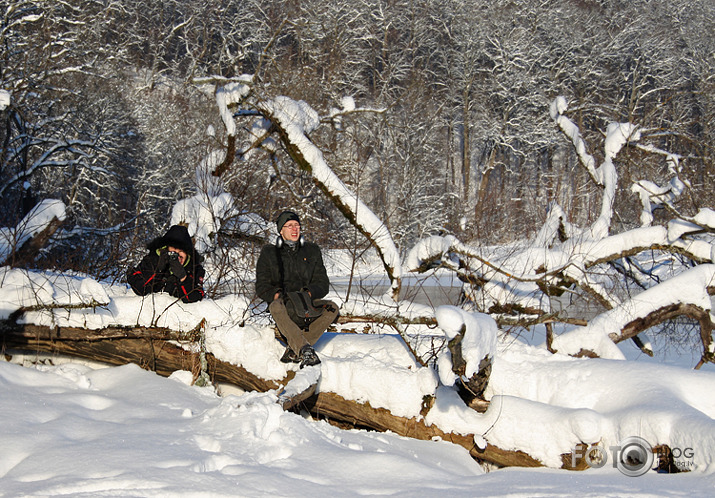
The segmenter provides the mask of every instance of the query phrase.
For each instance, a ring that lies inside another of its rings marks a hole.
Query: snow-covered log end
[[[464,335],[461,339],[461,355],[465,364],[463,376],[465,380],[470,378],[479,371],[480,365],[485,358],[494,359],[496,352],[498,328],[496,322],[486,314],[469,312],[455,306],[439,306],[436,310],[435,315],[439,326],[449,340],[455,339],[459,334]],[[438,370],[441,383],[446,386],[453,386],[458,377],[452,356],[449,350],[445,348],[437,361]]]

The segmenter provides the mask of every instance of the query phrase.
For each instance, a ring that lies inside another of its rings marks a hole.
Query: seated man
[[[321,299],[329,292],[329,281],[320,249],[316,244],[305,241],[301,235],[301,226],[299,216],[291,211],[284,211],[278,216],[276,224],[279,234],[275,244],[267,244],[262,249],[256,265],[256,294],[269,305],[269,310],[281,334],[289,345],[280,361],[301,363],[301,367],[318,364],[320,360],[312,347],[328,327],[338,317],[338,308],[333,302]],[[291,318],[286,306],[288,293],[304,290],[320,313],[312,322],[299,324]]]
[[[127,280],[134,292],[142,296],[156,292],[166,292],[186,303],[196,302],[204,298],[203,284],[205,271],[201,264],[203,258],[195,250],[190,236],[186,227],[178,225],[173,225],[166,234],[151,241],[148,245],[148,252],[138,266],[129,268],[127,275]]]

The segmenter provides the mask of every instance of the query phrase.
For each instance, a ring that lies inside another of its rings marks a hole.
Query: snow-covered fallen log
[[[597,359],[576,359],[523,344],[506,336],[495,345],[489,338],[494,322],[484,315],[447,307],[437,314],[439,327],[426,330],[431,334],[443,334],[441,342],[462,332],[463,364],[446,357],[439,360],[439,373],[432,365],[422,366],[400,335],[327,333],[315,346],[321,360],[321,378],[314,393],[297,406],[343,426],[388,430],[411,437],[447,439],[468,449],[475,459],[500,465],[543,465],[554,468],[578,467],[584,463],[571,457],[575,449],[599,444],[607,449],[628,434],[642,435],[655,446],[691,447],[699,457],[697,469],[713,465],[715,439],[700,434],[714,434],[715,405],[710,401],[713,373],[673,369],[661,379],[652,368],[634,362]],[[111,286],[77,276],[4,270],[0,293],[0,317],[7,320],[18,307],[28,310],[23,316],[13,315],[16,325],[2,330],[30,329],[14,338],[3,332],[4,347],[22,347],[27,351],[61,352],[116,364],[132,362],[167,376],[179,369],[197,374],[202,367],[216,386],[226,383],[251,391],[279,393],[286,388],[298,367],[279,362],[284,348],[275,338],[273,327],[257,316],[248,321],[244,318],[250,304],[235,297],[185,305],[163,294],[144,298],[132,295],[124,286]],[[470,409],[460,395],[455,376],[469,379],[486,356],[494,357],[483,402]],[[151,336],[152,330],[188,333],[200,324],[202,341],[179,341],[184,336]],[[110,330],[124,328],[134,331],[135,337],[119,337]],[[637,398],[650,405],[646,411],[631,402]],[[83,310],[81,303],[103,303]],[[106,337],[99,340],[87,340],[95,334]]]
[[[384,408],[374,408],[368,403],[359,403],[345,399],[337,394],[328,392],[317,394],[313,405],[309,405],[310,411],[317,416],[331,418],[335,420],[344,420],[345,414],[349,414],[348,421],[355,426],[368,428],[384,432],[388,431],[408,437],[425,440],[444,440],[460,445],[469,451],[470,455],[478,461],[491,463],[503,467],[540,467],[544,464],[521,450],[509,451],[487,443],[482,444],[481,439],[473,434],[464,434],[444,431],[434,424],[427,424],[424,419],[396,416]],[[569,458],[564,458],[563,468],[574,470],[582,470],[586,468],[582,461],[577,467],[572,467]]]
[[[7,299],[1,328],[4,347],[69,355],[117,365],[133,363],[167,376],[178,370],[192,371],[194,379],[199,377],[203,357],[208,378],[217,385],[226,383],[247,391],[291,391],[299,399],[289,400],[286,407],[301,403],[317,416],[328,416],[336,422],[378,430],[391,430],[399,434],[426,439],[437,437],[456,442],[474,452],[476,458],[499,465],[541,465],[540,460],[516,449],[503,449],[477,438],[483,445],[475,446],[475,434],[465,429],[455,432],[436,423],[426,423],[425,414],[433,410],[438,381],[436,371],[418,363],[410,349],[399,335],[328,334],[319,345],[322,376],[312,395],[309,389],[291,389],[295,366],[287,366],[279,361],[283,348],[275,339],[272,327],[238,326],[236,308],[242,305],[233,298],[185,305],[165,295],[153,295],[146,298],[130,295],[124,287],[106,286],[85,278],[8,270],[4,275],[2,294],[20,307],[13,311]],[[463,371],[471,372],[477,359],[465,349]],[[476,341],[474,322],[470,321],[465,344]],[[442,323],[449,323],[453,313],[462,313],[455,307],[442,315]],[[463,410],[478,414],[457,397],[451,400]],[[454,329],[460,329],[462,322],[455,318]],[[203,334],[203,341],[197,341],[197,334]]]
[[[479,447],[473,434],[452,433],[433,424],[426,424],[424,417],[407,417],[396,415],[384,408],[373,408],[370,403],[346,399],[332,391],[315,393],[316,383],[311,381],[295,384],[295,380],[304,380],[301,373],[291,372],[283,379],[277,381],[264,379],[240,366],[224,362],[207,353],[208,374],[214,383],[230,384],[245,391],[277,391],[279,403],[287,410],[300,404],[316,416],[329,419],[339,424],[382,431],[390,431],[403,436],[426,440],[439,438],[465,447],[475,459],[501,466],[520,466],[533,467],[543,465],[540,461],[519,450],[504,450],[489,444]],[[115,365],[133,363],[167,377],[179,370],[190,370],[197,378],[200,362],[199,353],[176,345],[174,341],[165,339],[170,336],[177,338],[186,336],[182,333],[148,328],[123,329],[113,328],[94,331],[87,329],[8,324],[6,320],[0,326],[3,348],[7,351],[18,350],[68,355]]]

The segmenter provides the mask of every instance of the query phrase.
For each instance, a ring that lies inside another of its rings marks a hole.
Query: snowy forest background
[[[0,37],[0,81],[11,102],[2,112],[0,168],[0,226],[14,227],[37,201],[53,197],[66,203],[69,215],[53,245],[36,264],[81,270],[100,277],[119,278],[134,249],[164,229],[174,203],[197,192],[195,168],[210,151],[226,147],[226,131],[219,119],[214,100],[191,83],[201,76],[254,74],[263,99],[281,95],[306,102],[323,115],[348,95],[361,107],[382,111],[347,116],[342,127],[324,126],[311,135],[333,169],[388,227],[403,255],[425,235],[449,233],[468,243],[493,244],[534,237],[543,224],[551,201],[563,207],[571,224],[587,225],[598,215],[600,192],[549,115],[549,105],[559,94],[569,99],[569,113],[596,159],[602,159],[602,139],[608,122],[634,122],[651,144],[682,157],[679,174],[690,185],[677,206],[687,216],[712,203],[714,78],[713,6],[706,1],[441,2],[214,1],[201,5],[187,1],[10,1],[3,7]],[[236,203],[236,214],[253,213],[271,221],[279,209],[293,205],[308,221],[312,238],[331,247],[347,247],[359,254],[366,246],[304,172],[279,152],[236,160],[221,181]],[[615,197],[612,232],[638,227],[641,204],[629,185],[642,178],[663,185],[675,175],[663,156],[629,146],[618,154],[619,190]],[[249,239],[226,222],[216,235],[220,247],[243,246]],[[673,214],[660,209],[655,218],[669,219]],[[251,143],[239,137],[238,152]]]

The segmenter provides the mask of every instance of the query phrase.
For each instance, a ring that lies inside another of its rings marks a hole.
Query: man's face
[[[186,261],[187,257],[187,253],[184,251],[180,249],[176,248],[172,246],[167,246],[168,251],[177,253],[179,262],[183,265]]]
[[[280,232],[281,236],[287,241],[292,241],[294,242],[299,240],[301,227],[298,221],[294,220],[290,220],[284,224]]]

